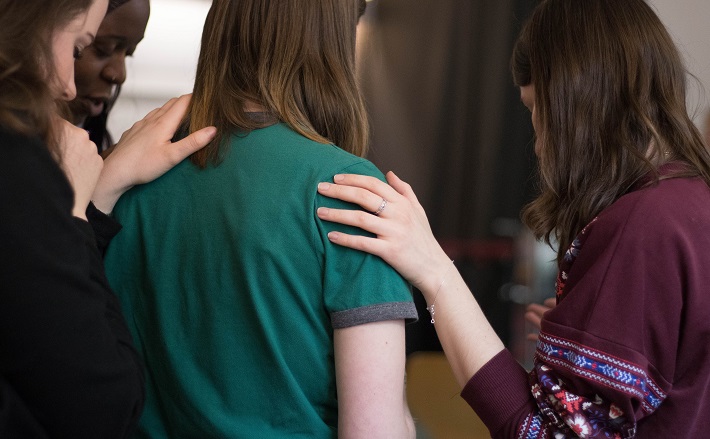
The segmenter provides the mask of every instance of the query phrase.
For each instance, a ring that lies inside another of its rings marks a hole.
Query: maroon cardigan
[[[557,432],[572,438],[584,432],[588,437],[695,438],[710,435],[710,258],[710,188],[699,178],[670,178],[629,193],[607,208],[580,233],[560,265],[557,294],[558,305],[544,315],[533,370],[527,373],[507,351],[502,351],[473,376],[462,391],[462,396],[478,414],[495,438],[553,438]]]

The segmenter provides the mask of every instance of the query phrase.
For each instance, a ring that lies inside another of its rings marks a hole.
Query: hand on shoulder
[[[206,127],[176,142],[171,141],[181,122],[188,107],[191,95],[187,94],[170,100],[161,107],[153,110],[124,133],[105,160],[104,169],[99,180],[93,200],[97,208],[106,213],[110,212],[120,196],[133,186],[149,182],[159,177],[193,153],[206,145],[214,138],[217,130],[213,127]]]
[[[391,171],[386,174],[389,185],[373,177],[351,174],[336,175],[333,183],[321,183],[318,188],[319,194],[357,204],[372,213],[355,210],[345,210],[322,208],[317,209],[319,218],[361,228],[376,235],[376,238],[331,232],[328,237],[337,244],[374,254],[380,257],[393,267],[412,284],[426,295],[436,290],[444,273],[449,270],[451,262],[433,235],[425,212],[410,185],[400,179]]]

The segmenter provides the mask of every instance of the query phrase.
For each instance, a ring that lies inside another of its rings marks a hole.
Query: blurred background
[[[428,214],[434,232],[467,281],[499,335],[523,365],[530,366],[535,344],[525,341],[525,334],[533,330],[522,320],[525,305],[554,295],[554,251],[534,241],[520,223],[519,211],[535,194],[535,162],[532,145],[533,132],[528,112],[520,102],[518,91],[512,84],[508,66],[512,46],[520,26],[537,0],[372,0],[358,28],[358,72],[367,101],[372,129],[370,159],[384,172],[391,169],[412,185]],[[151,0],[151,14],[145,37],[132,58],[127,61],[128,78],[109,120],[109,128],[116,138],[142,116],[171,97],[191,92],[203,23],[211,2],[207,0]],[[488,437],[487,432],[460,398],[420,295],[415,294],[421,320],[407,327],[408,373],[408,398],[422,438]],[[709,104],[707,90],[710,85],[710,26],[705,25],[710,13],[708,0],[649,0],[670,30],[682,51],[691,75],[688,103],[699,129],[705,131]]]

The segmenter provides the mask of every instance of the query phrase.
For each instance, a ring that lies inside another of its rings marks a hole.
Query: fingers
[[[544,306],[548,308],[554,308],[556,305],[556,298],[554,297],[550,297],[552,298],[545,299],[543,303]]]
[[[170,99],[164,104],[160,107],[155,109],[150,113],[154,113],[154,117],[160,118],[171,111],[175,105],[185,101],[187,98],[187,103],[189,103],[189,95],[183,95],[179,97],[174,97]],[[184,104],[186,109],[186,104]]]
[[[527,306],[527,311],[530,312],[534,313],[540,316],[550,309],[550,308],[544,305],[533,303],[532,303]]]
[[[386,173],[386,178],[391,187],[395,189],[399,193],[403,195],[408,198],[416,200],[416,196],[410,185],[399,178],[392,170]]]
[[[351,235],[340,232],[330,232],[328,235],[329,240],[334,243],[342,246],[370,253],[382,257],[386,250],[384,243],[379,239],[358,235]]]
[[[381,235],[383,231],[382,228],[382,223],[379,218],[369,213],[358,210],[353,210],[331,209],[323,207],[317,208],[317,214],[320,219],[335,222],[360,228],[376,235]]]
[[[339,174],[334,177],[335,185],[327,182],[319,184],[318,188],[319,194],[357,204],[367,211],[380,213],[385,212],[387,203],[395,202],[400,195],[386,183],[374,177],[355,174]],[[379,210],[383,203],[383,199],[386,201],[384,210]]]
[[[187,94],[179,97],[173,97],[160,107],[156,108],[152,110],[144,116],[141,122],[164,120],[171,126],[177,126],[182,120],[189,104],[191,96],[191,94]]]
[[[347,186],[323,182],[318,184],[318,192],[322,195],[359,205],[364,209],[370,212],[376,211],[380,206],[384,197],[378,195],[368,190],[357,187]]]
[[[533,324],[536,328],[540,329],[541,323],[542,315],[535,312],[527,311],[524,315],[525,320]]]
[[[538,340],[538,334],[527,334],[526,339],[526,340],[534,342],[537,342]]]
[[[173,163],[178,163],[195,152],[206,146],[209,142],[213,140],[217,132],[216,127],[207,127],[193,133],[181,140],[169,146],[169,151],[172,156],[171,159]]]
[[[364,189],[376,195],[376,199],[381,200],[382,197],[392,202],[399,194],[388,184],[375,177],[356,174],[339,174],[334,176],[334,181],[336,185],[350,186]]]
[[[158,115],[159,117],[167,119],[167,122],[171,125],[177,126],[183,119],[188,107],[191,98],[191,94],[181,95],[179,98],[174,98],[168,101],[161,109]]]
[[[420,215],[424,218],[426,218],[426,213],[424,210],[423,206],[421,206],[415,193],[410,185],[399,178],[393,171],[389,171],[386,175],[387,180],[391,187],[395,189],[398,193],[407,198],[412,205],[415,206]]]
[[[163,107],[159,107],[152,110],[143,117],[143,120],[147,120],[153,117],[159,112],[160,112]]]

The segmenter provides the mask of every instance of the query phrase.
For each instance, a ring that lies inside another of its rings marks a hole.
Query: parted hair
[[[535,9],[525,25],[514,47],[511,64],[514,81],[517,86],[533,85],[535,91],[536,129],[536,147],[539,163],[540,195],[523,209],[523,221],[539,239],[558,244],[558,262],[580,231],[600,212],[630,190],[644,175],[653,174],[651,185],[658,182],[658,166],[669,160],[678,160],[686,165],[668,177],[699,176],[710,184],[710,155],[686,108],[686,70],[678,50],[659,18],[644,0],[544,0]]]
[[[223,140],[235,130],[247,131],[264,126],[244,111],[245,102],[254,102],[264,107],[266,112],[304,136],[317,142],[332,143],[353,154],[364,156],[367,150],[368,126],[364,103],[355,77],[355,35],[358,18],[364,10],[364,0],[214,0],[205,22],[193,93],[188,114],[191,132],[210,125],[217,127],[217,136],[209,145],[192,156],[193,162],[203,167],[208,163],[219,163]]]
[[[29,136],[35,136],[41,138],[52,152],[56,152],[56,140],[57,134],[52,131],[51,117],[58,109],[53,97],[52,88],[55,75],[52,47],[52,39],[55,31],[71,22],[74,18],[88,9],[92,5],[92,0],[0,0],[0,72],[0,125],[5,128]]]

